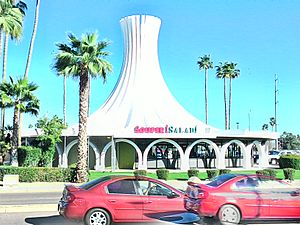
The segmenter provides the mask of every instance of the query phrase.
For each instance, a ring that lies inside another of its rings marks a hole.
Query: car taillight
[[[197,198],[199,199],[203,199],[208,197],[208,192],[204,191],[200,191],[202,192],[199,192]]]
[[[73,202],[75,200],[75,196],[72,194],[68,194],[66,197],[66,201],[69,203]]]

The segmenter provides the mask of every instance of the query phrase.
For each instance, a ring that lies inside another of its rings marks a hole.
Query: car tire
[[[277,160],[276,159],[272,159],[271,162],[271,164],[277,164]]]
[[[96,208],[89,210],[84,219],[85,225],[110,225],[111,223],[111,218],[109,214],[106,210],[99,208]]]
[[[241,214],[239,210],[236,206],[228,204],[227,205],[223,205],[220,209],[218,213],[218,218],[223,225],[227,225],[231,224],[231,225],[235,224],[239,224],[239,223],[241,219]]]

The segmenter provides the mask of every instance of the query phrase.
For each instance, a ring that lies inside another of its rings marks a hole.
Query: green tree
[[[268,124],[263,124],[262,129],[263,130],[268,130]]]
[[[276,124],[276,119],[273,117],[271,117],[269,123],[271,125],[272,129],[272,131],[274,131],[274,127]]]
[[[300,149],[300,139],[299,135],[294,135],[293,133],[287,132],[282,132],[284,133],[280,136],[279,141],[281,143],[281,147],[282,149],[295,150]]]
[[[207,86],[208,80],[208,70],[213,68],[213,63],[210,58],[210,55],[203,55],[205,56],[201,57],[200,58],[197,62],[197,63],[199,66],[199,70],[203,70],[204,68],[205,74],[205,112],[206,124],[208,124],[208,84]]]
[[[62,133],[62,130],[66,128],[62,119],[58,118],[59,117],[55,115],[52,119],[48,119],[47,117],[40,118],[35,125],[36,129],[40,129],[41,130],[41,134],[39,134],[37,139],[40,143],[40,145],[39,145],[42,149],[42,157],[41,164],[42,166],[51,167],[52,165],[53,160],[56,148],[56,144],[61,142],[60,138]]]
[[[20,144],[19,136],[20,131],[19,122],[19,117],[20,113],[30,113],[33,115],[37,115],[39,110],[39,101],[33,92],[37,90],[38,86],[33,83],[29,83],[27,79],[19,79],[15,82],[10,76],[10,82],[4,82],[0,84],[0,97],[1,95],[0,103],[0,107],[7,108],[14,108],[13,119],[12,147],[11,152],[12,157],[11,162],[13,166],[18,166],[17,157],[17,149]]]
[[[240,76],[240,70],[235,67],[237,67],[237,63],[232,63],[232,62],[228,64],[226,68],[227,68],[229,76],[230,83],[229,94],[229,100],[228,117],[228,127],[230,130],[231,126],[231,116],[232,100],[232,80]]]
[[[216,74],[218,79],[223,79],[224,83],[224,95],[225,115],[225,130],[230,129],[231,118],[231,114],[232,90],[232,79],[233,79],[239,76],[240,72],[240,70],[236,68],[237,64],[236,63],[228,62],[223,63],[218,64],[220,65],[215,67],[218,69]],[[226,79],[228,79],[230,80],[229,99],[228,108],[227,105],[227,96]]]
[[[99,76],[106,80],[107,73],[112,71],[112,65],[104,58],[110,54],[103,50],[110,44],[106,41],[102,41],[98,42],[98,35],[95,33],[89,33],[82,36],[81,40],[77,38],[72,34],[68,34],[69,45],[62,43],[57,44],[59,52],[55,55],[55,62],[53,67],[57,74],[63,76],[70,75],[74,78],[79,78],[79,115],[78,150],[78,156],[77,169],[76,173],[78,182],[85,182],[88,180],[87,165],[88,153],[87,144],[87,123],[89,103],[89,83],[90,77],[95,78]]]
[[[23,25],[24,9],[26,9],[26,5],[25,3],[21,1],[16,5],[13,4],[13,1],[9,0],[1,0],[0,3],[0,57],[2,53],[2,50],[3,34],[5,34],[5,39],[3,57],[2,81],[2,82],[6,81],[6,71],[8,43],[8,38],[10,37],[13,39],[17,39],[17,40],[21,37],[23,29]],[[5,109],[1,109],[1,129],[3,133],[3,131],[5,124]]]

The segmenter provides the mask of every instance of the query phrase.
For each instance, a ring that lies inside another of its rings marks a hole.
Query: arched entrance
[[[70,143],[68,145],[66,151],[67,165],[70,166],[75,166],[78,160],[77,148],[78,144],[78,139],[74,140]],[[88,157],[88,168],[91,169],[95,169],[96,165],[96,159],[97,159],[96,155],[100,154],[99,153],[97,148],[93,143],[89,142]]]
[[[217,145],[213,142],[209,140],[205,139],[201,139],[194,142],[187,147],[185,154],[186,159],[188,159],[188,163],[191,169],[192,168],[216,168],[218,164],[219,156],[219,149]]]
[[[182,169],[182,159],[184,158],[184,154],[182,149],[179,144],[172,140],[168,139],[160,139],[154,141],[148,145],[143,154],[143,168],[146,169],[156,169],[160,168],[173,169]]]
[[[116,154],[116,163],[117,163],[116,167],[120,169],[132,169],[139,168],[142,164],[142,155],[141,151],[137,145],[132,141],[127,139],[114,139]],[[100,156],[100,164],[99,169],[101,170],[105,170],[105,168],[111,168],[112,158],[111,159],[112,142],[110,142],[106,144],[106,145],[103,149]]]
[[[223,156],[225,160],[225,165],[223,165],[227,168],[231,168],[246,167],[247,163],[246,162],[246,148],[244,144],[241,141],[237,140],[233,140],[229,142],[222,146],[221,151],[221,155]]]

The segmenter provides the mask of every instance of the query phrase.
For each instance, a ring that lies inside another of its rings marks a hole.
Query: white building
[[[103,105],[88,118],[89,154],[89,167],[97,170],[126,169],[144,169],[165,167],[174,169],[187,170],[191,168],[204,168],[210,167],[215,168],[238,167],[249,168],[253,166],[253,149],[259,153],[259,167],[267,167],[268,142],[277,139],[277,134],[264,131],[252,132],[245,130],[225,131],[207,125],[190,114],[177,102],[170,92],[165,82],[160,69],[158,57],[158,39],[161,21],[158,17],[137,15],[123,18],[120,22],[124,37],[124,56],[123,67],[118,82],[111,94]],[[64,167],[77,162],[77,145],[78,123],[64,131],[62,136],[66,136],[66,143],[61,143],[58,147],[58,165]]]

